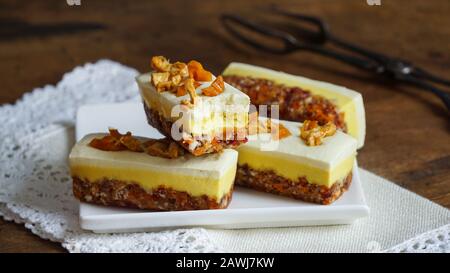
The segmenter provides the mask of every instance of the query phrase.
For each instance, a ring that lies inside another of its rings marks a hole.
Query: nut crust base
[[[228,206],[232,197],[232,189],[218,201],[214,198],[209,197],[205,195],[199,196],[192,196],[187,193],[160,186],[156,189],[149,191],[134,183],[127,183],[123,181],[104,179],[100,181],[86,181],[77,177],[72,177],[73,181],[73,192],[75,197],[81,201],[89,203],[93,203],[102,205],[144,209],[162,211],[198,210],[207,209],[222,209]]]
[[[246,187],[265,192],[289,197],[308,202],[311,202],[325,205],[329,205],[335,201],[350,187],[352,179],[352,171],[342,180],[335,183],[329,188],[325,186],[313,184],[308,182],[305,177],[300,177],[296,182],[278,175],[273,170],[256,170],[251,168],[246,164],[243,165],[238,165],[235,183],[237,185]]]

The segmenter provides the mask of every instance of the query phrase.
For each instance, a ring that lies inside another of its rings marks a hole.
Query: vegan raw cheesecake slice
[[[74,146],[69,157],[71,175],[73,180],[73,190],[75,197],[84,202],[113,206],[127,207],[154,210],[189,210],[226,208],[231,199],[236,171],[237,159],[237,151],[230,149],[225,149],[220,153],[210,154],[200,157],[196,157],[188,153],[184,153],[184,149],[170,139],[158,140],[131,137],[131,134],[122,135],[113,130],[110,135],[104,134],[95,134],[87,135]]]
[[[365,113],[362,96],[357,92],[344,87],[307,78],[252,65],[234,62],[229,64],[222,74],[226,82],[232,85],[250,96],[252,104],[259,105],[264,105],[276,104],[280,105],[280,119],[301,122],[305,120],[316,120],[322,125],[330,121],[334,123],[337,127],[357,139],[359,149],[364,145],[366,125],[365,122]]]
[[[236,185],[243,186],[270,193],[286,196],[305,201],[323,204],[330,204],[339,198],[350,186],[352,179],[352,171],[356,155],[357,141],[352,137],[335,128],[331,123],[324,126],[319,126],[308,120],[305,124],[287,121],[273,121],[272,123],[280,122],[278,131],[274,132],[280,136],[273,140],[273,132],[263,132],[249,137],[249,142],[237,149],[239,154],[236,181]],[[267,120],[260,118],[259,123]]]

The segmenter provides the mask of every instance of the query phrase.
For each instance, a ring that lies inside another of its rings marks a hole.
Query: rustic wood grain
[[[394,181],[399,185],[446,207],[450,208],[450,130],[449,117],[438,99],[422,91],[378,80],[374,77],[332,60],[305,52],[282,56],[269,55],[254,51],[233,41],[220,26],[218,15],[222,12],[233,12],[261,19],[263,9],[272,3],[294,10],[321,16],[328,21],[333,32],[344,38],[379,51],[410,60],[437,74],[449,77],[450,59],[450,4],[449,0],[436,0],[430,1],[412,0],[382,1],[382,6],[368,6],[365,0],[234,1],[81,1],[81,6],[70,7],[63,1],[8,1],[0,1],[0,72],[2,83],[0,94],[0,103],[12,103],[26,92],[43,85],[57,83],[65,73],[78,65],[104,58],[109,58],[144,71],[149,70],[149,56],[160,53],[174,59],[188,60],[193,57],[206,64],[215,72],[219,72],[231,61],[247,62],[339,84],[360,91],[364,96],[367,118],[367,137],[365,146],[360,152],[358,158],[360,166]],[[43,240],[33,235],[22,226],[0,220],[0,252],[46,252],[63,251],[58,244]]]

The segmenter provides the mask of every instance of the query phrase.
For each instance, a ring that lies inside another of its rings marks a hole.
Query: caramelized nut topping
[[[172,159],[184,155],[184,150],[180,146],[173,141],[168,139],[150,139],[143,143],[138,139],[132,136],[131,132],[127,132],[125,135],[119,133],[118,130],[110,128],[109,131],[109,135],[107,135],[102,138],[94,138],[89,144],[91,147],[105,151],[124,151],[126,150],[134,152],[145,152],[150,155],[155,156]]]
[[[154,139],[144,142],[143,145],[144,148],[146,153],[152,156],[155,156],[165,158],[173,159],[183,155],[184,154],[184,150],[177,144],[173,141],[166,138],[165,139],[161,139],[155,140]]]
[[[187,101],[182,101],[182,105],[195,105],[195,89],[199,86],[201,81],[211,81],[212,77],[211,73],[203,68],[202,64],[197,61],[193,60],[186,64],[182,62],[176,62],[172,64],[164,56],[154,56],[151,61],[151,65],[153,69],[151,81],[156,90],[159,92],[169,91],[173,93],[177,96],[183,96],[189,93],[191,97],[191,101],[188,104]],[[208,96],[215,96],[223,92],[224,88],[224,80],[220,75],[212,82],[210,86],[202,90],[202,94]]]
[[[304,141],[306,145],[310,146],[314,146],[321,145],[324,137],[331,136],[335,134],[336,130],[336,126],[333,122],[329,122],[322,126],[319,125],[318,121],[305,120],[302,127],[300,129],[300,136]]]
[[[143,147],[142,149],[140,141],[132,136],[131,132],[127,132],[126,135],[122,135],[120,138],[120,143],[121,143],[129,150],[135,152],[143,152]]]
[[[120,141],[121,140],[111,135],[109,135],[100,139],[94,138],[89,144],[91,147],[105,151],[120,151],[127,150],[126,146],[123,145]]]
[[[190,96],[191,100],[190,101],[191,104],[195,105],[196,101],[196,99],[197,95],[195,91],[196,91],[194,84],[194,80],[190,78],[189,78],[184,82],[184,86],[186,90]]]
[[[182,85],[184,80],[189,77],[189,73],[187,65],[185,63],[179,62],[172,64],[163,56],[154,56],[152,58],[151,65],[154,71],[152,73],[152,83],[155,87],[158,92],[170,91],[178,93],[178,88]]]

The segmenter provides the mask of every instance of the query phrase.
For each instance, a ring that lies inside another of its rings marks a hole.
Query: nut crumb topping
[[[167,139],[150,139],[144,142],[142,142],[138,139],[132,136],[131,132],[127,132],[126,134],[120,134],[117,129],[109,128],[109,134],[101,138],[93,138],[89,144],[91,147],[105,151],[121,151],[144,152],[152,156],[156,156],[166,158],[173,159],[178,157],[184,155],[184,150],[174,141]]]
[[[153,56],[151,60],[151,66],[155,71],[160,72],[168,72],[170,69],[170,63],[165,57],[161,56]]]
[[[151,80],[152,78],[152,84],[154,85],[158,92],[161,92],[169,90],[172,86],[172,81],[170,78],[169,80],[170,74],[169,72],[153,72],[152,75]]]
[[[173,91],[178,92],[177,88],[181,85],[184,80],[189,77],[188,67],[185,63],[179,62],[172,64],[163,56],[154,56],[151,60],[151,67],[153,68],[152,77],[152,83],[155,87],[158,92],[170,91],[173,92]]]
[[[319,125],[318,121],[305,120],[302,127],[300,129],[300,138],[304,140],[305,144],[309,146],[317,146],[322,144],[323,138],[334,135],[336,132],[336,126],[333,122],[329,122],[322,126]]]
[[[184,155],[184,149],[181,148],[178,144],[173,141],[169,139],[165,138],[166,139],[156,139],[158,140],[152,139],[147,141],[142,144],[144,148],[146,153],[152,156],[156,156],[159,157],[172,159],[177,158],[183,155]]]
[[[169,60],[162,56],[154,56],[151,60],[152,73],[151,82],[158,92],[163,92],[168,91],[174,93],[177,97],[189,94],[191,98],[190,102],[183,100],[180,104],[191,106],[195,104],[196,98],[195,100],[196,95],[195,90],[203,82],[212,80],[212,73],[204,69],[200,62],[192,60],[187,64],[182,62],[176,62],[172,64]],[[212,82],[210,86],[203,89],[202,94],[206,96],[215,96],[223,92],[224,88],[224,80],[220,75]]]

